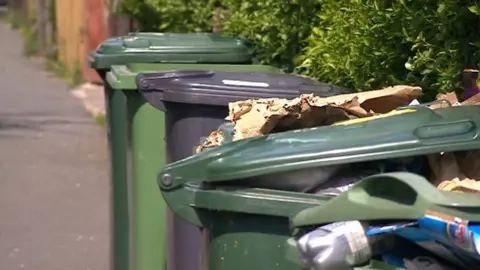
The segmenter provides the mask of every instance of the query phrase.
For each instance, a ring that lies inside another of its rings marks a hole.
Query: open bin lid
[[[172,102],[209,105],[218,106],[226,106],[231,102],[253,98],[295,98],[302,94],[308,94],[312,93],[318,96],[326,97],[341,94],[350,93],[350,91],[333,85],[322,83],[310,78],[286,74],[243,72],[236,72],[205,70],[183,70],[179,71],[173,71],[141,74],[137,75],[137,84],[138,88],[149,102],[157,108],[162,109],[162,101]]]
[[[227,181],[297,170],[309,169],[317,167],[422,155],[476,149],[480,149],[480,138],[479,134],[480,120],[480,106],[461,106],[434,110],[423,107],[419,107],[407,113],[346,125],[336,125],[277,133],[231,142],[168,165],[160,175],[169,175],[175,183],[181,184],[187,182],[205,181],[209,182],[218,181]]]
[[[379,118],[363,122],[298,130],[272,134],[231,142],[167,165],[159,176],[159,185],[164,192],[192,182],[205,182],[232,181],[291,171],[304,170],[326,166],[397,158],[476,149],[480,149],[480,106],[460,106],[433,110],[425,107],[408,108],[409,112],[384,118]],[[321,224],[344,220],[415,219],[430,210],[473,221],[480,222],[480,198],[474,194],[439,191],[424,178],[414,174],[404,172],[370,176],[359,182],[348,191],[320,206],[305,210],[292,220],[292,227],[305,226]],[[167,177],[169,185],[164,184]]]
[[[244,63],[251,63],[252,59],[252,54],[245,41],[241,39],[213,33],[188,33],[184,34],[166,33],[131,33],[125,36],[117,37],[108,39],[98,46],[97,50],[91,53],[89,57],[89,62],[91,67],[97,69],[109,69],[111,65],[117,65],[131,63],[135,62],[140,63],[223,63],[227,64]]]

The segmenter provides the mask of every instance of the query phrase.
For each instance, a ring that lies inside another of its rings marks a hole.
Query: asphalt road
[[[37,270],[109,270],[109,214],[108,199],[109,193],[107,147],[104,131],[87,115],[77,100],[69,94],[67,85],[43,70],[40,63],[22,57],[22,40],[20,36],[0,22],[0,270],[26,269]]]

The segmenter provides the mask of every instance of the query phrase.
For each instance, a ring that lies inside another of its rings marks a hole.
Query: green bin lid
[[[282,73],[282,70],[272,66],[262,65],[221,64],[202,64],[168,63],[130,63],[125,65],[112,65],[110,72],[107,73],[106,80],[113,89],[132,90],[137,90],[136,79],[137,74],[142,73],[146,73],[162,71],[181,70],[193,69],[198,70],[213,70],[226,71],[249,72],[274,73]]]
[[[131,63],[218,63],[230,64],[250,63],[252,59],[252,53],[244,40],[213,33],[192,33],[186,34],[164,33],[131,33],[125,36],[117,37],[108,39],[103,43],[98,46],[97,50],[91,53],[89,57],[89,62],[91,67],[97,69],[109,69],[111,65],[119,65]]]
[[[480,149],[480,106],[462,106],[433,110],[420,106],[412,112],[350,125],[340,125],[297,130],[250,138],[233,142],[167,165],[161,175],[169,174],[174,183],[204,181],[210,182],[217,181],[227,181],[290,171],[333,165],[432,154],[442,152],[449,152],[473,149]]]

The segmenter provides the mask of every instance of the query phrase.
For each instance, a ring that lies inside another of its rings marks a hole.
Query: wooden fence
[[[110,36],[124,35],[133,29],[131,20],[117,15],[109,9],[112,0],[10,0],[8,9],[15,10],[16,19],[24,23],[34,23],[36,38],[37,48],[40,55],[49,56],[55,54],[57,59],[65,66],[69,73],[76,73],[88,81],[97,82],[102,82],[94,71],[88,68],[87,57],[90,51],[95,50],[100,43]],[[118,5],[118,0],[116,0],[114,5]]]
[[[85,40],[85,1],[73,0],[56,0],[55,4],[56,30],[56,37],[58,58],[70,72],[79,72],[85,64],[86,55],[85,48],[86,41]]]
[[[52,19],[54,9],[54,5],[51,0],[37,0],[35,5],[36,7],[36,37],[37,41],[38,51],[45,56],[50,57],[54,56],[55,52],[55,48],[56,40],[55,32],[56,26],[53,25],[54,23]]]

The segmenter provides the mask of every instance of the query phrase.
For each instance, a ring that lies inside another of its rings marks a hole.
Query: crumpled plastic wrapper
[[[398,107],[405,106],[422,94],[422,89],[419,87],[400,85],[383,89],[364,92],[340,95],[324,98],[313,96],[313,94],[301,96],[292,100],[271,98],[269,99],[254,99],[229,103],[229,116],[225,119],[235,123],[235,127],[233,141],[258,136],[276,132],[329,125],[339,121],[357,118],[366,117],[389,112]]]
[[[195,153],[199,153],[209,149],[217,147],[221,145],[225,142],[231,142],[233,138],[234,127],[234,123],[224,123],[216,130],[211,133],[208,137],[204,138],[201,139],[201,143],[195,148]]]

